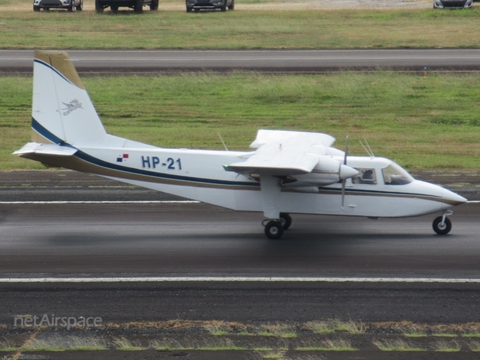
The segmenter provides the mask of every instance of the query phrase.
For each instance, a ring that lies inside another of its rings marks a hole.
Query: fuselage
[[[142,147],[77,147],[78,151],[73,158],[65,159],[56,157],[36,159],[36,153],[28,157],[48,163],[104,176],[124,182],[239,211],[262,211],[262,205],[259,180],[252,174],[240,174],[224,170],[224,165],[249,158],[250,152],[154,148],[153,146],[136,143]],[[392,161],[384,158],[376,158],[348,156],[348,165],[358,170],[360,174],[346,180],[344,207],[341,206],[342,183],[338,182],[327,185],[315,185],[315,174],[301,175],[289,179],[282,187],[280,195],[281,212],[292,213],[378,217],[407,217],[445,211],[451,207],[463,203],[466,199],[442,187],[414,179],[403,169]],[[342,157],[338,153],[331,158],[342,161]]]

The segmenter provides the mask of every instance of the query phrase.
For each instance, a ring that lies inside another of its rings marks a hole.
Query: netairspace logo
[[[101,317],[58,317],[53,314],[49,316],[47,313],[42,316],[20,316],[18,315],[14,317],[14,327],[34,327],[66,327],[68,331],[72,328],[82,328],[101,327],[103,322]]]

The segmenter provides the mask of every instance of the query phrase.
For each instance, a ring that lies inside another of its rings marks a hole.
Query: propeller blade
[[[342,195],[341,204],[342,210],[344,210],[345,192],[346,182],[346,178],[343,178],[342,181]],[[344,165],[347,165],[348,147],[348,140],[349,136],[347,134],[346,139],[346,147],[344,155]]]
[[[346,147],[344,155],[344,165],[347,165],[348,148],[348,141],[349,137],[347,134],[346,139]]]
[[[344,209],[344,205],[345,195],[345,191],[346,179],[343,179],[342,182],[342,196],[341,205],[343,211]]]

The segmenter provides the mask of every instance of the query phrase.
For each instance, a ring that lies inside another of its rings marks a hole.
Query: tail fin
[[[98,144],[104,140],[107,134],[89,97],[67,53],[58,51],[35,51],[32,117],[32,141],[36,142],[61,144],[82,145]]]

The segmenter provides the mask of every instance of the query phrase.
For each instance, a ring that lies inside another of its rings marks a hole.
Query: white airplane
[[[440,235],[451,231],[451,223],[447,216],[452,214],[451,207],[467,202],[465,198],[439,186],[417,180],[397,164],[387,158],[347,156],[348,149],[344,152],[331,147],[335,139],[327,134],[291,131],[259,130],[250,152],[177,149],[160,148],[107,134],[89,97],[69,57],[65,52],[51,51],[35,51],[32,120],[32,141],[13,154],[47,164],[95,174],[120,181],[235,210],[263,212],[267,220],[263,221],[266,237],[277,240],[291,224],[290,213],[370,217],[410,217],[438,212],[442,214],[433,221],[433,230]]]

